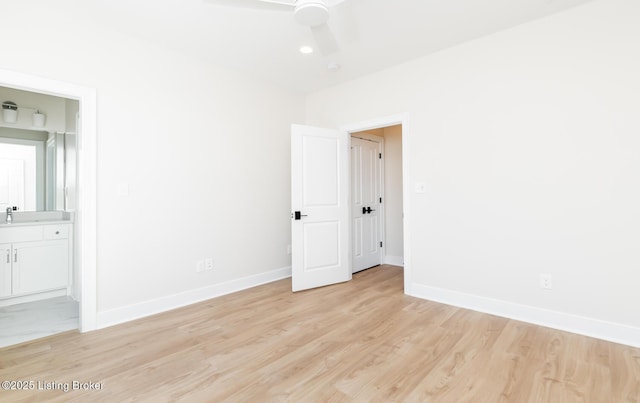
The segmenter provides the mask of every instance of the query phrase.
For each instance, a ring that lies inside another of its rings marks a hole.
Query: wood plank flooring
[[[0,350],[0,380],[34,381],[34,390],[0,390],[0,401],[55,401],[162,402],[166,401],[209,402],[325,402],[640,402],[640,349],[612,343],[404,296],[402,268],[382,266],[355,274],[353,282],[292,294],[287,279],[128,323],[85,334],[70,332]],[[75,382],[98,382],[102,390],[72,390]]]

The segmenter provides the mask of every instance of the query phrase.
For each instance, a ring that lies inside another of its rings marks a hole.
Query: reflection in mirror
[[[76,137],[79,115],[79,102],[76,100],[0,86],[0,102],[13,104],[18,115],[8,121],[2,113],[0,120],[0,215],[9,207],[15,207],[20,211],[74,211],[76,207],[76,185],[77,181],[76,168]]]
[[[54,133],[14,128],[0,127],[0,211],[4,211],[8,206],[20,211],[44,211],[67,210],[74,208],[67,201],[68,191],[66,181],[69,177],[66,171],[71,170],[75,175],[75,134]],[[65,160],[70,161],[69,168],[65,165]],[[70,154],[72,158],[66,159]]]

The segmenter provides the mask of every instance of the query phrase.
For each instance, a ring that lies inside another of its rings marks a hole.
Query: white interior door
[[[297,291],[351,280],[351,266],[349,250],[349,156],[348,152],[349,142],[348,133],[332,130],[292,124],[291,150],[292,166],[292,290]]]
[[[380,149],[380,141],[351,137],[351,165],[352,225],[353,273],[381,264],[381,196],[381,151]]]

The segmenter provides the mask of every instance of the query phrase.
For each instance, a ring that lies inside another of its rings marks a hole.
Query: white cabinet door
[[[11,244],[0,244],[0,297],[7,297],[12,295],[12,277],[11,254]]]
[[[17,295],[62,288],[67,287],[68,283],[69,258],[68,251],[68,240],[59,240],[13,243],[13,260],[12,277],[13,295]]]

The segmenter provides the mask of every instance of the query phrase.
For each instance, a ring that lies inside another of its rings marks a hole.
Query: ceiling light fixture
[[[295,5],[294,14],[296,21],[305,26],[313,27],[325,24],[329,17],[329,11],[327,5],[321,0],[298,0]]]
[[[300,47],[300,52],[304,54],[308,54],[313,53],[313,48],[305,45],[305,46]]]

